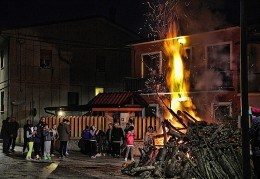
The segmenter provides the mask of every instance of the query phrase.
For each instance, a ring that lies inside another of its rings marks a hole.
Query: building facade
[[[233,27],[231,28],[224,29],[203,33],[180,37],[175,38],[183,46],[187,56],[183,57],[183,61],[186,69],[190,71],[190,77],[189,81],[190,85],[189,95],[196,107],[196,111],[201,118],[210,122],[221,120],[233,119],[238,117],[240,109],[240,84],[239,80],[240,70],[240,27]],[[170,39],[163,39],[165,40],[160,40],[134,44],[132,46],[132,77],[142,79],[149,79],[150,77],[149,69],[155,72],[155,76],[165,75],[167,72],[167,63],[168,57],[165,55],[164,42]],[[249,68],[249,97],[250,105],[255,106],[260,106],[260,85],[256,82],[260,80],[259,72],[260,68],[260,45],[256,43],[251,43],[249,46],[250,67]],[[154,94],[152,91],[148,92],[143,91],[143,95],[150,101],[151,106],[155,106],[155,112],[158,107],[154,98]],[[182,42],[183,38],[185,42]]]
[[[99,92],[123,91],[123,78],[130,75],[131,51],[126,45],[139,38],[138,36],[111,22],[103,18],[90,18],[88,19],[76,20],[35,26],[2,31],[0,38],[1,66],[0,75],[1,111],[1,121],[8,116],[15,116],[21,125],[28,119],[33,119],[36,123],[40,117],[46,115],[44,108],[51,106],[69,106],[86,104],[91,99]],[[79,115],[82,113],[76,112],[74,114]]]

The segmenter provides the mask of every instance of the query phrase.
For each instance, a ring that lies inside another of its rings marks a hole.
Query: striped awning
[[[149,104],[143,99],[143,97],[136,93],[130,92],[115,92],[111,93],[100,93],[95,97],[88,103],[92,108],[97,107],[119,107],[136,106],[145,107]]]

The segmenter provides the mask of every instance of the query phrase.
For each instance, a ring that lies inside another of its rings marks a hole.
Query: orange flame
[[[166,77],[167,85],[171,94],[170,107],[176,114],[178,110],[182,111],[186,111],[197,120],[200,120],[196,112],[196,108],[188,94],[190,87],[189,81],[190,73],[189,69],[185,69],[185,62],[182,57],[187,57],[185,46],[186,42],[187,44],[187,39],[184,37],[177,37],[178,33],[178,29],[176,24],[172,24],[167,34],[167,38],[164,42],[164,46],[165,54],[168,58],[168,72]],[[184,126],[176,120],[174,118],[168,111],[164,111],[164,117],[170,121],[175,128],[183,128]],[[159,140],[157,141],[163,142],[163,140]],[[160,145],[158,142],[156,145]]]
[[[188,94],[190,87],[189,81],[190,73],[189,69],[185,69],[183,57],[187,56],[184,46],[187,41],[186,37],[177,37],[177,29],[175,24],[173,24],[170,29],[167,35],[167,38],[164,43],[165,54],[167,55],[168,59],[168,66],[169,70],[167,76],[167,83],[169,90],[171,94],[171,99],[170,106],[173,111],[176,112],[179,110],[186,111],[195,118],[199,120],[199,118],[196,113],[196,108]],[[175,127],[182,127],[182,125],[176,122],[172,123]],[[167,112],[164,116],[169,119],[173,117]]]

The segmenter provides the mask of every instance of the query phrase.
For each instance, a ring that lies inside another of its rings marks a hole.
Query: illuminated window
[[[47,69],[52,67],[52,50],[41,49],[40,52],[40,67],[43,68]]]
[[[95,90],[95,95],[99,95],[97,94],[102,93],[104,92],[104,88],[98,87],[96,87]]]
[[[0,52],[0,68],[4,68],[4,51],[2,49]]]
[[[144,77],[148,78],[152,75],[158,75],[162,73],[162,52],[160,51],[156,52],[154,52],[142,54],[141,56],[142,60],[141,67],[141,71],[142,77]]]

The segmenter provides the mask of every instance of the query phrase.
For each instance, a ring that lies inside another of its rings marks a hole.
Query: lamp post
[[[240,0],[240,36],[241,34],[240,41],[240,79],[241,101],[241,110],[242,114],[241,118],[242,138],[242,145],[243,167],[243,177],[244,179],[249,178],[251,178],[250,156],[249,132],[249,116],[248,89],[248,68],[247,47],[247,41],[248,37],[247,24],[247,9],[245,0]]]

